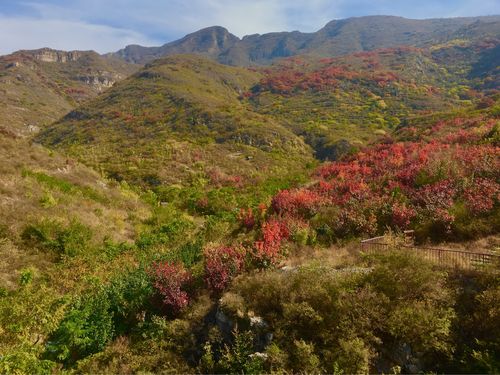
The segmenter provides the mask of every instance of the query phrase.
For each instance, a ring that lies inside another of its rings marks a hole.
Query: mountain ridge
[[[130,45],[114,53],[105,54],[109,57],[117,57],[129,62],[144,64],[156,58],[179,53],[197,53],[211,58],[221,63],[229,65],[267,65],[279,58],[288,57],[306,53],[324,57],[336,56],[382,48],[394,47],[400,45],[425,46],[437,42],[446,42],[463,33],[464,29],[478,23],[484,24],[492,35],[500,35],[500,16],[490,16],[446,18],[417,20],[394,16],[376,16],[354,17],[338,20],[332,20],[316,32],[308,33],[297,31],[247,35],[239,38],[220,26],[207,27],[187,35],[182,38],[157,47],[145,47],[137,45]],[[469,38],[485,37],[481,34],[472,32]]]

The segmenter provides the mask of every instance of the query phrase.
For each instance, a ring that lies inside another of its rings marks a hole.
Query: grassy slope
[[[92,242],[99,243],[105,238],[118,242],[129,242],[136,237],[136,225],[148,215],[149,208],[141,202],[135,193],[103,179],[95,172],[73,160],[69,159],[36,145],[31,145],[25,140],[2,136],[0,140],[0,157],[3,161],[0,170],[0,256],[2,260],[0,267],[0,286],[10,288],[17,282],[19,269],[30,267],[48,267],[56,254],[45,251],[37,251],[22,240],[23,231],[31,224],[37,225],[44,222],[54,222],[63,229],[75,221],[89,228],[93,234]]]

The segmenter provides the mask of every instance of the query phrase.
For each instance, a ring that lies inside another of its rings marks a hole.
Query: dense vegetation
[[[279,216],[306,231],[314,228],[323,241],[330,242],[335,239],[352,236],[381,234],[390,227],[394,230],[416,229],[417,238],[422,240],[431,239],[439,241],[449,238],[469,239],[495,233],[500,225],[498,172],[500,167],[498,104],[490,109],[439,118],[415,120],[408,125],[399,127],[393,136],[384,137],[382,141],[338,162],[324,164],[315,172],[316,182],[300,189],[283,190],[273,198],[272,207]]]
[[[91,54],[72,63],[40,62],[27,52],[7,57],[9,63],[22,57],[35,67],[23,73],[26,65],[9,66],[20,74],[43,74],[68,112],[81,99],[84,103],[46,127],[29,142],[18,118],[0,128],[0,373],[404,373],[498,373],[500,369],[500,286],[497,263],[470,270],[450,268],[399,249],[401,231],[414,228],[417,242],[452,243],[498,253],[500,220],[500,103],[495,55],[499,44],[489,25],[479,22],[449,33],[452,37],[424,43],[325,58],[312,54],[285,59],[267,68],[228,67],[198,56],[180,55],[155,60],[99,95],[87,86],[78,86],[86,95],[68,89],[83,69],[125,69],[116,61]],[[359,239],[392,232],[390,249],[377,255],[359,252]],[[37,106],[27,107],[26,116],[47,121],[63,108],[49,115]],[[12,83],[12,70],[0,77]]]

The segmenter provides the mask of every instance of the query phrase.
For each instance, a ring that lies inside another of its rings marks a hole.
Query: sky
[[[370,15],[393,15],[419,19],[500,14],[500,0],[412,0],[0,0],[0,55],[10,53],[16,50],[46,47],[64,50],[95,50],[101,53],[115,51],[130,44],[138,44],[148,46],[161,45],[207,26],[220,25],[239,37],[257,33],[299,30],[305,32],[316,31],[333,19]]]

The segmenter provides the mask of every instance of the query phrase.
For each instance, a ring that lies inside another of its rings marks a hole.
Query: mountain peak
[[[339,56],[355,52],[368,51],[380,48],[388,48],[403,45],[422,47],[427,45],[432,41],[446,42],[461,37],[460,30],[480,20],[488,29],[469,30],[470,38],[481,37],[485,31],[492,35],[500,35],[498,24],[500,20],[499,16],[437,19],[410,19],[397,16],[376,15],[374,16],[355,17],[331,21],[318,31],[311,33],[303,33],[298,31],[248,35],[240,39],[221,26],[211,26],[189,34],[178,40],[166,44],[160,47],[152,47],[130,46],[113,54],[130,62],[145,63],[163,56],[175,54],[199,54],[229,65],[267,65],[279,58],[311,53],[325,57]]]

